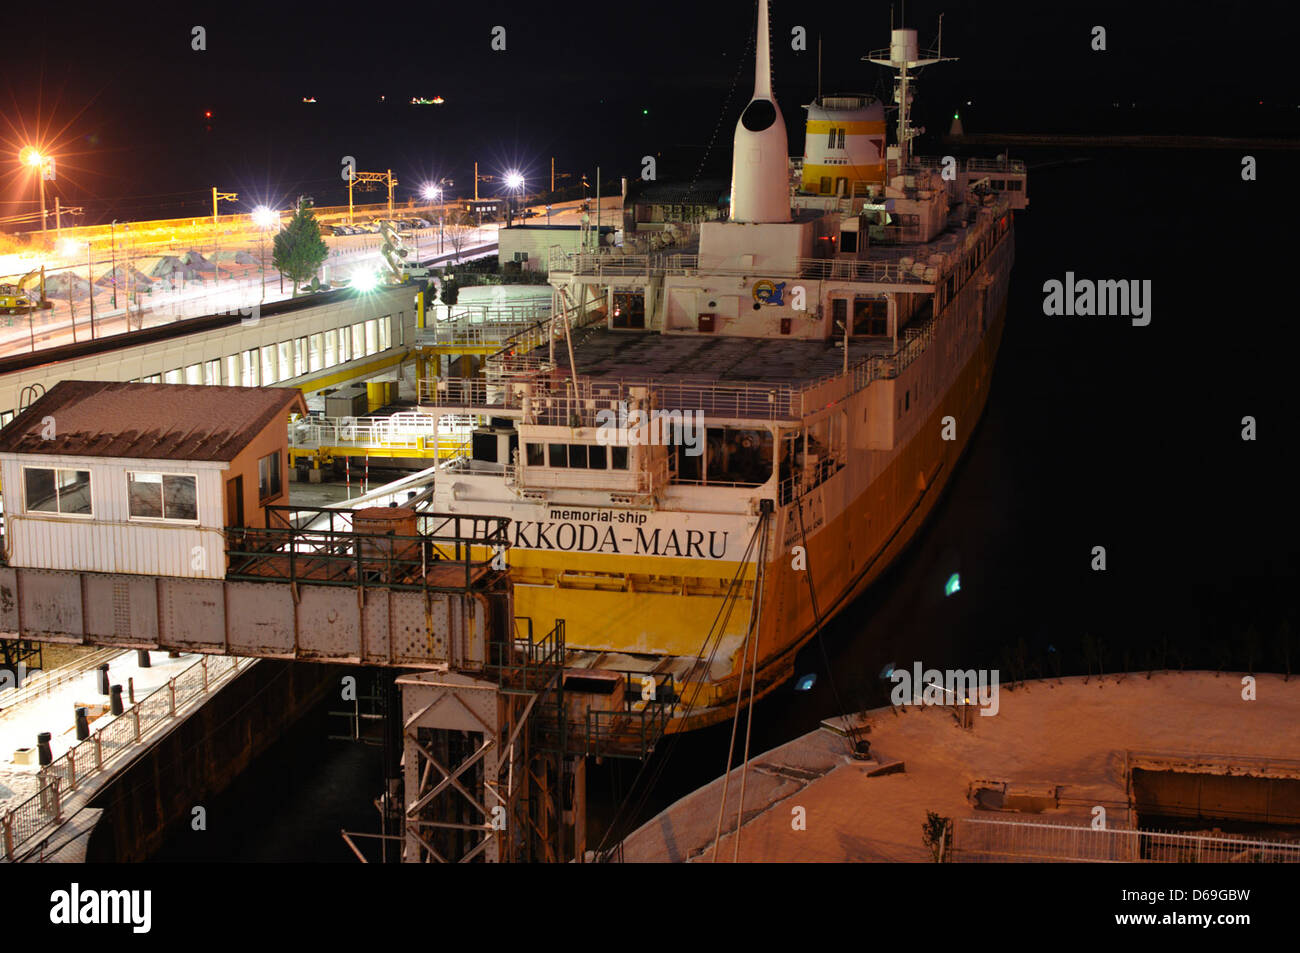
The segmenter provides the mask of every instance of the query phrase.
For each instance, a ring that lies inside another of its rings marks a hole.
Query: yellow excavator
[[[12,316],[19,314],[25,314],[32,310],[50,309],[53,305],[46,296],[44,266],[26,274],[15,284],[0,284],[0,314]],[[27,289],[28,282],[38,278],[38,283],[31,290]]]

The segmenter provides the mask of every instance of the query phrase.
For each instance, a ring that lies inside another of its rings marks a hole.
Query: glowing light
[[[505,183],[507,188],[513,190],[518,190],[522,188],[524,184],[524,176],[517,171],[511,170],[506,173],[505,178]]]
[[[268,227],[277,221],[278,215],[276,212],[264,206],[258,206],[253,210],[251,218],[256,226],[263,228]]]
[[[948,579],[944,588],[944,594],[947,597],[961,590],[960,577],[958,573],[953,573]]]
[[[28,146],[19,151],[19,160],[24,164],[35,167],[39,167],[45,160],[45,158],[36,147]]]
[[[816,673],[809,673],[799,678],[794,685],[796,691],[809,691],[814,685],[817,678]]]
[[[79,255],[83,244],[69,238],[65,238],[59,242],[59,249],[61,254],[66,257],[73,257]]]
[[[439,187],[431,185],[426,185],[422,190],[422,196],[427,200],[431,200],[439,198],[441,195],[441,190]]]
[[[368,292],[374,290],[378,285],[378,278],[376,274],[372,272],[363,272],[354,276],[352,282],[352,287],[363,292]]]

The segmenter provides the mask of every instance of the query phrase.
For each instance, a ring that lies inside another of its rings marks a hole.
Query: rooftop
[[[607,379],[652,380],[659,382],[718,382],[798,385],[842,372],[843,352],[833,341],[701,335],[667,335],[652,331],[615,331],[596,326],[575,336],[574,353],[579,373],[594,380]],[[850,355],[856,359],[867,355],[869,345],[855,340],[850,345]],[[567,348],[558,345],[554,351],[557,365],[568,368]],[[546,349],[539,349],[534,356],[544,356]]]
[[[63,380],[0,431],[0,453],[26,453],[194,461],[232,461],[267,425],[291,412],[308,413],[300,391],[292,388],[261,388]]]

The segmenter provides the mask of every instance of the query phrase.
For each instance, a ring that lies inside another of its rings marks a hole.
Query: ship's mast
[[[890,48],[873,51],[864,59],[874,64],[895,70],[899,73],[895,80],[895,100],[898,105],[898,127],[897,132],[900,168],[906,166],[911,157],[910,140],[926,131],[922,128],[914,127],[910,124],[910,106],[913,93],[913,72],[925,66],[958,59],[954,57],[943,57],[940,52],[929,50],[922,52],[918,50],[917,31],[909,29],[892,29]]]

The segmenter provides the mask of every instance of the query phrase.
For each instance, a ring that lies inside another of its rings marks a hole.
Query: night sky
[[[35,209],[35,188],[15,157],[20,146],[37,139],[57,153],[62,202],[87,207],[87,220],[202,214],[212,185],[241,194],[242,205],[283,204],[303,192],[325,205],[347,200],[339,174],[343,155],[354,155],[363,171],[395,170],[401,199],[429,178],[452,177],[460,194],[471,192],[473,160],[488,174],[519,166],[540,187],[555,155],[558,171],[593,175],[598,163],[609,180],[638,171],[641,155],[657,154],[662,179],[727,174],[732,129],[751,87],[754,3],[657,1],[604,8],[591,4],[494,3],[331,7],[140,4],[77,8],[30,4],[7,13],[9,61],[0,78],[0,215]],[[1290,59],[1275,49],[1293,16],[1284,2],[1208,6],[1122,3],[1002,4],[948,1],[907,4],[907,24],[918,28],[923,46],[933,45],[940,10],[944,12],[944,52],[962,60],[924,73],[917,113],[933,132],[944,132],[954,109],[961,109],[966,131],[1160,132],[1293,135],[1300,124],[1300,97]],[[791,153],[802,151],[802,109],[817,90],[817,37],[823,37],[823,91],[886,93],[882,71],[859,58],[888,42],[890,7],[884,3],[797,4],[773,0],[776,90],[791,133]],[[1099,54],[1088,47],[1094,24],[1108,28],[1108,50]],[[789,48],[794,25],[807,27],[807,52]],[[506,27],[506,51],[491,50],[492,27]],[[195,25],[206,28],[206,52],[190,48]],[[445,97],[443,105],[411,106],[412,96]]]

